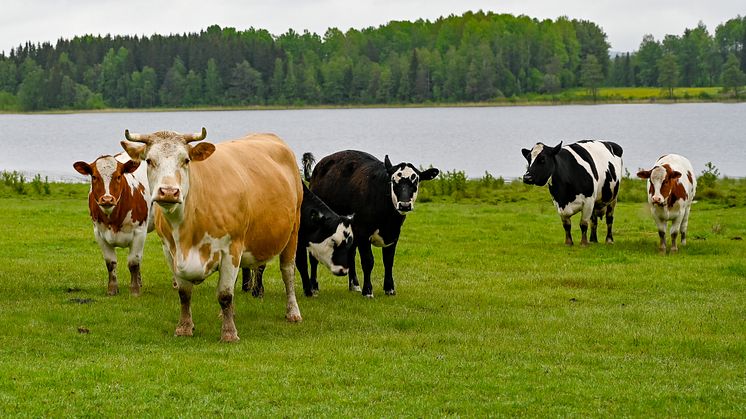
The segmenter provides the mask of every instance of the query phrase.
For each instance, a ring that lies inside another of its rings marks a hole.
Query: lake
[[[674,152],[689,157],[698,173],[704,169],[705,163],[712,162],[724,176],[746,177],[746,104],[697,103],[693,104],[649,104],[443,108],[320,109],[300,110],[135,112],[25,115],[11,114],[0,115],[0,170],[21,171],[30,176],[39,172],[55,180],[83,180],[71,166],[77,160],[93,161],[98,155],[118,153],[124,130],[141,133],[165,130],[197,133],[203,125],[208,129],[208,141],[218,142],[254,132],[274,132],[284,139],[300,158],[303,152],[312,151],[318,159],[335,151],[346,149],[364,150],[382,159],[387,153],[393,162],[408,161],[418,166],[433,166],[445,170],[463,170],[470,177],[481,177],[487,171],[496,176],[514,178],[524,174],[526,163],[520,151],[540,141],[552,145],[584,139],[604,139],[616,142],[624,148],[624,165],[633,175],[640,167],[649,168],[660,155]]]

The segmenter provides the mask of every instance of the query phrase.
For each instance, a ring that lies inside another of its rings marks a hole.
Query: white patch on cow
[[[104,188],[104,196],[111,196],[110,186],[113,175],[117,167],[117,161],[114,157],[103,157],[96,160],[95,164],[101,178],[100,180],[103,184]],[[109,208],[98,206],[106,215],[110,215],[113,211],[113,207],[107,207]],[[113,198],[119,199],[119,197],[115,197]]]
[[[332,257],[336,245],[344,242],[347,238],[352,236],[352,232],[351,227],[340,223],[335,232],[320,243],[309,242],[307,249],[311,254],[315,258],[323,264],[333,272],[337,272],[344,269],[342,266],[333,264]]]
[[[531,153],[531,161],[528,166],[531,166],[537,157],[544,149],[544,145],[539,143],[538,143],[532,148]]]
[[[390,243],[386,244],[383,238],[379,235],[380,230],[376,228],[376,231],[371,235],[369,239],[372,245],[376,246],[377,247],[387,247],[391,245],[393,243]]]
[[[225,256],[229,254],[230,242],[231,242],[229,234],[220,238],[214,238],[206,234],[199,243],[188,249],[181,249],[179,243],[179,231],[175,228],[173,236],[176,245],[176,249],[170,249],[170,253],[173,255],[172,262],[172,269],[175,276],[181,279],[196,283],[200,283],[207,277],[214,272],[218,270],[220,266],[224,261]],[[208,273],[207,269],[207,264],[212,260],[212,256],[215,252],[219,252],[222,258],[212,268]],[[200,249],[206,244],[210,245],[211,254],[204,263],[201,256]]]
[[[662,195],[661,189],[662,185],[665,180],[667,173],[666,169],[660,166],[655,166],[651,171],[650,177],[648,181],[653,187],[653,194],[649,196],[649,201],[653,203],[657,202],[661,204],[665,204],[666,200]]]
[[[556,201],[553,201],[558,212],[560,216],[564,216],[569,217],[581,211],[584,207],[588,205],[590,198],[586,197],[581,194],[577,194],[575,199],[563,207],[560,207]]]

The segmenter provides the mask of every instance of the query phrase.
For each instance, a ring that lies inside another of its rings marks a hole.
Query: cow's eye
[[[184,161],[184,165],[188,165],[190,163],[190,159],[188,158],[187,157]]]
[[[146,159],[145,162],[147,165],[151,165],[152,164],[152,160],[150,159]]]
[[[97,178],[97,176],[93,175],[91,175],[92,180],[94,180],[94,182]]]
[[[410,177],[410,180],[414,182],[416,182],[417,176],[416,174],[412,174]]]

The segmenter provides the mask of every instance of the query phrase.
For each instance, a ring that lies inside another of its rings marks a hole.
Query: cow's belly
[[[95,233],[108,244],[114,247],[130,247],[137,232],[135,229],[122,230],[115,232],[112,230],[102,226],[96,226]]]
[[[574,200],[569,202],[562,206],[555,200],[554,203],[560,216],[565,217],[570,217],[578,212],[582,211],[583,207],[588,204],[588,201],[594,198],[589,198],[579,193]]]
[[[216,239],[206,234],[202,241],[195,245],[182,248],[180,245],[175,251],[171,251],[173,264],[172,268],[174,275],[181,279],[196,283],[202,282],[206,278],[213,273],[218,270],[221,264],[224,260],[223,255],[229,254],[230,240],[228,236]]]

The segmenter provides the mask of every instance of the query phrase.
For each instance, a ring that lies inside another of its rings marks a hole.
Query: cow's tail
[[[302,157],[303,173],[305,181],[310,182],[313,166],[315,162],[315,158],[311,152],[305,152]]]

